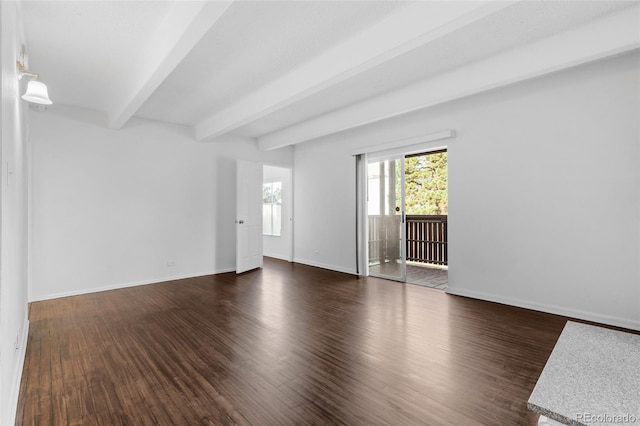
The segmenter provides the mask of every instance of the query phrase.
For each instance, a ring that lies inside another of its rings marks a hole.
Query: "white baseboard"
[[[122,283],[85,289],[71,291],[38,296],[34,297],[34,299],[29,302],[34,302],[59,298],[79,295],[124,288],[153,284],[170,281],[197,277],[231,272],[235,272],[235,267],[231,268],[225,268],[211,271],[173,276],[155,278],[150,280]]]
[[[22,329],[22,332],[19,338],[17,360],[18,358],[18,364],[14,370],[8,397],[10,398],[8,406],[11,411],[8,414],[6,418],[6,423],[2,423],[3,420],[0,419],[0,423],[3,424],[14,425],[16,420],[19,395],[22,375],[26,353],[26,349],[28,341],[29,325],[28,319],[25,319]]]
[[[340,272],[352,275],[357,275],[356,269],[349,269],[321,263],[298,258],[294,258],[294,262],[302,264],[321,268],[338,272]]]
[[[229,267],[204,272],[156,278],[149,280],[121,283],[64,292],[36,296],[28,302],[34,302],[87,294],[99,292],[119,289],[137,286],[155,284],[163,282],[197,277],[232,272],[236,271],[235,267]],[[357,275],[355,269],[351,270],[321,263],[308,261],[303,259],[294,259],[293,262],[349,274],[353,275]],[[271,255],[264,255],[269,257],[273,257],[290,262],[291,260]]]
[[[551,419],[541,415],[539,418],[538,422],[538,426],[564,426],[563,423],[558,422],[553,419]]]
[[[461,289],[448,287],[445,292],[449,294],[467,297],[519,307],[578,319],[640,331],[640,321],[621,317],[617,317],[589,312],[556,305],[537,303],[519,299],[515,299],[492,294],[465,289]]]
[[[289,262],[292,262],[292,259],[288,257],[276,254],[263,253],[265,254],[262,256],[267,257],[277,259]]]

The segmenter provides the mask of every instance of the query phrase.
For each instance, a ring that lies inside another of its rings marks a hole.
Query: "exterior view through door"
[[[441,150],[432,152],[370,160],[367,165],[368,264],[369,275],[441,289],[446,288],[448,279],[447,236],[448,197],[447,190],[447,150]]]

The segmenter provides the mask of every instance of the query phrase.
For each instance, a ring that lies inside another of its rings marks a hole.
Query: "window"
[[[280,236],[281,234],[281,222],[282,200],[282,181],[263,183],[263,235]]]

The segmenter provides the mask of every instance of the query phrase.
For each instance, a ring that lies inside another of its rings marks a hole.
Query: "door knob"
[[[242,220],[236,220],[236,223],[240,224],[244,224],[244,221]]]

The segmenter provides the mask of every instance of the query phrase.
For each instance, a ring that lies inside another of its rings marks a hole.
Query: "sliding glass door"
[[[404,156],[396,156],[398,157],[370,159],[367,165],[367,198],[368,232],[368,258],[369,274],[383,278],[401,281],[406,281],[406,266],[404,212]]]

